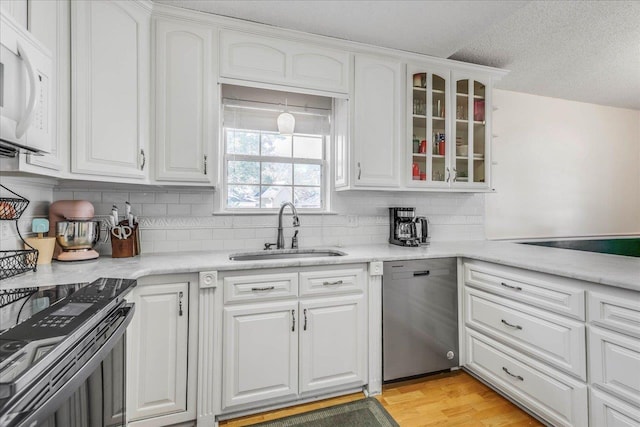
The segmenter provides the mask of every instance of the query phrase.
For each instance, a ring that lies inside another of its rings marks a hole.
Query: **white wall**
[[[494,113],[493,176],[496,193],[487,195],[485,220],[486,234],[489,239],[537,237],[585,236],[640,233],[640,111],[623,109],[576,102],[507,91],[494,90],[494,104],[497,109]]]

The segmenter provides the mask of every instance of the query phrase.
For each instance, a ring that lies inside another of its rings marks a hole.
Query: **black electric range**
[[[97,368],[123,335],[133,313],[133,306],[125,304],[124,296],[129,289],[137,284],[135,280],[103,278],[89,284],[85,283],[24,289],[0,290],[0,426],[29,425],[34,421],[42,421],[56,412],[64,403]]]

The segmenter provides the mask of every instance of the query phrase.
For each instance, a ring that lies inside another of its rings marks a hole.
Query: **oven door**
[[[99,427],[124,426],[126,422],[125,394],[126,386],[126,364],[125,331],[134,314],[134,304],[127,304],[118,309],[117,317],[111,320],[104,333],[109,336],[82,368],[76,373],[44,403],[39,403],[36,396],[23,403],[23,417],[16,426],[30,426],[34,425],[52,427],[90,426]]]

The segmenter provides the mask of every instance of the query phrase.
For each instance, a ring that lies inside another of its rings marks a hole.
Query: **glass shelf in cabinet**
[[[467,93],[456,93],[456,96],[461,97],[469,97],[469,94]],[[484,96],[480,95],[475,95],[474,94],[473,99],[484,100],[485,98]]]

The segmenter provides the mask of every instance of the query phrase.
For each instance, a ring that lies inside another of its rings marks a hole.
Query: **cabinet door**
[[[0,8],[2,12],[7,14],[12,17],[22,26],[26,29],[28,26],[28,5],[27,0],[2,0],[0,3]]]
[[[281,302],[249,304],[224,308],[223,321],[223,408],[238,407],[247,407],[252,403],[277,398],[295,398],[298,391],[298,326],[297,300]]]
[[[213,92],[215,88],[212,67],[213,45],[213,31],[209,28],[186,22],[157,19],[155,23],[155,135],[156,180],[166,181],[210,182],[213,175],[211,168],[215,161],[211,156],[215,133],[212,126],[216,120],[213,114],[214,104]]]
[[[405,147],[411,155],[403,173],[407,186],[416,187],[437,187],[444,188],[449,187],[452,179],[452,173],[450,165],[451,150],[447,150],[447,141],[451,138],[450,129],[449,109],[450,97],[450,70],[416,65],[409,65],[407,72],[408,101],[407,106],[408,129],[412,132],[407,135]]]
[[[135,290],[136,313],[132,322],[128,339],[131,353],[127,376],[128,386],[127,410],[129,420],[134,420],[187,411],[187,401],[189,314],[189,283],[171,284],[141,286]]]
[[[363,294],[338,297],[317,299],[300,302],[301,317],[300,344],[300,389],[302,393],[350,384],[359,385],[366,383],[367,354],[366,349],[366,312]]]
[[[124,178],[142,179],[146,177],[149,101],[149,12],[136,2],[108,1],[71,2],[72,33],[72,172],[77,173]]]
[[[354,149],[352,179],[355,187],[397,187],[399,183],[399,175],[400,143],[404,121],[402,119],[403,94],[402,85],[403,78],[402,65],[399,61],[377,57],[358,55],[355,59],[354,103],[352,115],[354,117],[352,142]]]
[[[453,72],[453,89],[455,93],[455,101],[453,115],[455,116],[454,135],[449,146],[452,152],[452,187],[490,188],[491,142],[491,78],[471,76]]]

